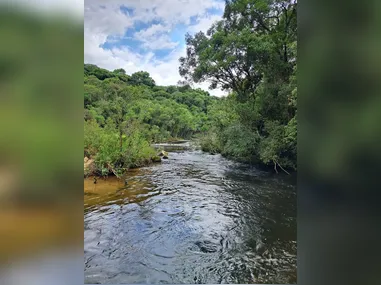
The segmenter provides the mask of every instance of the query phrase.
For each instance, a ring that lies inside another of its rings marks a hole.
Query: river
[[[170,158],[152,166],[132,170],[126,175],[127,185],[114,177],[103,179],[99,178],[95,185],[91,177],[84,180],[85,199],[84,228],[85,283],[120,284],[126,283],[131,284],[206,284],[229,283],[241,284],[256,283],[296,283],[296,188],[294,178],[286,175],[263,172],[251,166],[231,161],[220,156],[207,154],[187,143],[179,144],[177,148],[167,148]]]

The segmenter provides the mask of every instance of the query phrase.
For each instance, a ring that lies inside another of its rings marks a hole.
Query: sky
[[[120,68],[125,69],[128,75],[141,70],[149,72],[157,85],[176,85],[178,81],[182,79],[178,71],[180,57],[186,54],[185,35],[188,31],[191,35],[199,31],[206,32],[212,23],[222,18],[225,0],[102,0],[84,0],[84,61],[109,70]],[[208,90],[209,83],[205,82],[194,86],[201,88],[216,96],[222,96],[227,93],[218,89]]]

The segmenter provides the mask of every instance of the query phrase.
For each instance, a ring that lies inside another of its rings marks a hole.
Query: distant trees
[[[84,64],[84,75],[88,77],[94,76],[100,80],[104,80],[110,78],[116,78],[121,81],[125,82],[131,85],[145,85],[151,87],[155,86],[155,82],[150,76],[148,72],[143,71],[135,72],[130,76],[126,75],[126,71],[122,68],[116,69],[111,72],[107,70],[92,64]]]
[[[173,138],[189,138],[205,129],[207,118],[207,107],[213,100],[209,93],[199,89],[193,89],[189,86],[157,86],[154,81],[147,72],[137,72],[128,76],[123,69],[117,69],[112,72],[105,70],[94,65],[85,64],[84,73],[84,95],[85,145],[85,152],[96,159],[99,173],[117,172],[132,166],[138,166],[148,161],[153,154],[152,150],[149,146],[151,142],[161,142]]]

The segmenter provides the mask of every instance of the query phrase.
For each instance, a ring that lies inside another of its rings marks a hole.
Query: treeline
[[[187,50],[186,57],[180,58],[180,74],[189,82],[202,82],[208,80],[211,84],[210,88],[220,88],[230,91],[230,95],[213,104],[208,113],[210,121],[208,131],[202,139],[202,146],[205,151],[220,152],[224,155],[240,160],[272,166],[277,172],[281,169],[285,171],[296,170],[297,138],[297,88],[296,81],[297,63],[297,1],[267,0],[227,0],[222,20],[213,24],[206,34],[200,32],[192,36],[186,35]]]
[[[204,132],[208,120],[207,113],[208,108],[217,98],[200,89],[193,89],[188,85],[180,83],[176,86],[157,86],[154,81],[147,72],[137,72],[128,76],[123,69],[117,69],[112,72],[90,64],[84,64],[84,106],[85,156],[95,159],[98,173],[107,174],[112,172],[122,173],[127,168],[140,166],[148,163],[155,154],[150,145],[154,142],[163,142],[180,138],[187,139],[198,133]]]

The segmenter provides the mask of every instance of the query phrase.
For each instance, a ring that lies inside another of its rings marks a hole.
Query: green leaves
[[[150,76],[148,72],[140,71],[138,72],[136,72],[131,75],[128,81],[130,85],[145,85],[151,87],[155,86],[155,82]]]
[[[212,26],[206,35],[200,32],[192,36],[186,34],[187,56],[180,58],[180,74],[190,81],[197,82],[211,81],[210,89],[220,88],[237,93],[239,102],[243,102],[255,94],[256,89],[266,73],[278,73],[283,79],[287,80],[296,55],[293,44],[296,40],[296,5],[295,1],[253,0],[236,0],[227,2],[223,19]]]
[[[111,166],[114,172],[119,172],[126,168],[142,165],[148,161],[154,153],[150,146],[150,142],[161,142],[175,137],[188,138],[206,128],[208,106],[217,99],[209,96],[209,93],[199,89],[193,89],[187,84],[180,83],[176,86],[157,86],[147,72],[138,72],[131,75],[126,75],[123,69],[115,69],[110,76],[98,76],[106,72],[93,65],[85,65],[85,89],[84,93],[85,105],[84,115],[85,123],[85,154],[95,158],[99,173],[108,174]]]
[[[225,12],[222,20],[212,25],[207,34],[198,33],[194,37],[187,35],[187,57],[180,59],[180,74],[188,80],[195,82],[210,81],[212,88],[221,88],[231,91],[230,95],[208,106],[208,119],[205,126],[208,132],[202,139],[203,148],[213,151],[217,149],[224,155],[240,160],[255,162],[290,169],[296,169],[297,119],[296,115],[297,103],[296,66],[297,47],[296,42],[296,1],[268,0],[231,0],[226,2]]]

